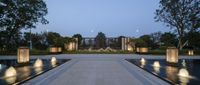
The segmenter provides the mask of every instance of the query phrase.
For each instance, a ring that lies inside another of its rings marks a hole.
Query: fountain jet
[[[42,67],[43,65],[43,64],[42,60],[38,58],[35,62],[34,65],[34,67]]]
[[[153,67],[160,67],[160,65],[159,61],[155,61],[153,64]]]
[[[52,66],[55,66],[57,62],[57,60],[54,56],[53,58],[52,56],[51,61]]]

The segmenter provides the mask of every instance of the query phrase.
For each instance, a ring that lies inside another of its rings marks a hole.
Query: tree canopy
[[[182,49],[184,45],[184,42],[182,38],[186,35],[189,31],[196,30],[200,27],[200,0],[161,0],[160,2],[159,9],[156,10],[156,18],[155,16],[156,21],[164,22],[166,25],[172,28],[177,32],[179,36],[178,35],[179,41],[179,49]]]
[[[35,28],[38,22],[39,23],[46,24],[49,22],[45,19],[45,15],[47,15],[47,8],[45,2],[42,0],[1,0],[0,3],[0,32],[5,34],[4,35],[0,36],[6,40],[2,41],[1,39],[1,42],[5,42],[5,45],[8,46],[14,45],[16,46],[18,45],[16,39],[19,39],[20,35],[22,29]],[[12,47],[7,47],[10,48],[12,49]]]

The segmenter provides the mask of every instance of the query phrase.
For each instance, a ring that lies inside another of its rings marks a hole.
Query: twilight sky
[[[99,31],[104,32],[107,36],[112,37],[116,37],[122,35],[132,37],[136,37],[140,36],[144,34],[149,34],[153,32],[162,31],[162,32],[167,31],[169,31],[169,27],[168,29],[163,23],[159,23],[155,22],[154,18],[155,14],[154,13],[156,9],[157,9],[159,4],[159,0],[45,0],[48,8],[48,15],[46,16],[50,23],[46,25],[38,25],[36,31],[35,29],[36,32],[45,31],[47,31],[45,30],[57,32],[64,36],[71,36],[74,34],[79,33],[83,35],[85,37],[95,37]]]

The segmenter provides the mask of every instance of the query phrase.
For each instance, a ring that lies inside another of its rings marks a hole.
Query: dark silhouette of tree
[[[157,48],[159,47],[161,43],[160,44],[160,40],[162,33],[160,32],[153,32],[155,33],[151,33],[150,35],[152,42],[151,48],[154,48],[152,49]]]
[[[161,0],[160,3],[159,9],[156,10],[156,18],[155,16],[156,21],[164,22],[166,25],[172,28],[177,32],[179,36],[178,35],[179,42],[179,46],[178,46],[180,50],[183,48],[185,41],[183,41],[183,37],[187,34],[187,32],[191,30],[195,30],[199,28],[200,26],[200,0]]]
[[[138,47],[147,47],[147,43],[142,39],[141,38],[140,38],[133,39],[133,42],[135,42],[135,46]]]
[[[4,35],[6,39],[5,41],[0,41],[2,42],[6,42],[7,47],[8,46],[17,45],[17,40],[15,39],[20,37],[19,36],[21,29],[24,29],[35,28],[37,23],[47,24],[48,22],[45,18],[44,16],[47,14],[47,8],[45,2],[42,0],[1,0],[0,9],[0,31],[5,31],[6,33],[6,35]]]
[[[162,42],[164,46],[176,46],[176,40],[177,42],[176,35],[169,32],[165,32],[165,33],[161,35],[160,41]]]
[[[98,48],[102,48],[106,47],[106,37],[104,33],[103,32],[99,32],[97,36],[95,37],[96,47]]]
[[[151,36],[149,35],[142,35],[144,36],[140,36],[140,40],[141,38],[147,45],[145,46],[151,47],[151,46],[153,43],[152,39],[151,41]]]
[[[200,32],[196,31],[191,31],[183,38],[188,40],[188,45],[187,43],[188,47],[193,48],[200,48]]]

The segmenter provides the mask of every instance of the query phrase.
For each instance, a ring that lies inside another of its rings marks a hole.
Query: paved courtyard
[[[72,59],[71,61],[67,62],[60,66],[43,74],[32,79],[24,83],[24,85],[169,85],[166,82],[141,69],[134,65],[124,60],[125,59],[138,58],[145,57],[143,58],[163,59],[166,57],[164,56],[158,56],[144,55],[118,54],[112,54],[114,55],[108,54],[74,54],[72,55],[64,54],[62,55],[55,55],[35,56],[30,57],[33,58],[38,58],[36,57],[45,58],[50,58],[54,56],[60,59]],[[11,59],[16,58],[16,56],[0,56],[1,59]],[[184,58],[199,59],[199,56],[181,56],[181,58]]]

